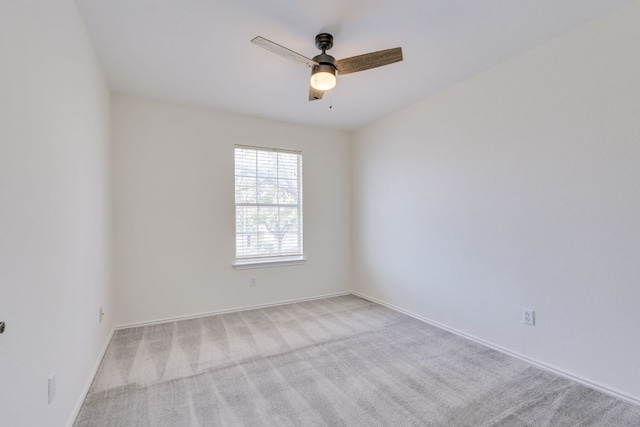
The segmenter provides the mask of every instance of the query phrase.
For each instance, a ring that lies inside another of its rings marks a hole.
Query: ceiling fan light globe
[[[317,90],[325,91],[333,88],[336,84],[335,68],[329,64],[318,64],[312,71],[310,82],[311,87]]]
[[[318,72],[313,75],[310,82],[311,86],[315,89],[324,91],[329,90],[335,87],[336,83],[336,78],[334,74],[327,72]]]

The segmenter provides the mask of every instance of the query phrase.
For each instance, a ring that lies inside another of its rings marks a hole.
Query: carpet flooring
[[[116,331],[76,421],[77,426],[360,426],[640,426],[640,407],[601,393],[534,367],[522,361],[490,349],[389,309],[354,296],[344,296]]]

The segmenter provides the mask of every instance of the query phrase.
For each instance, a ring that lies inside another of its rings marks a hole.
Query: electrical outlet
[[[535,310],[523,309],[522,318],[523,323],[529,325],[534,326],[535,324]]]
[[[249,280],[249,286],[254,287],[252,286],[256,286],[256,278],[255,276],[251,276]]]
[[[56,374],[52,373],[48,379],[48,404],[51,404],[55,397],[56,391]]]
[[[99,309],[99,322],[102,323],[104,315],[103,309],[101,306]]]

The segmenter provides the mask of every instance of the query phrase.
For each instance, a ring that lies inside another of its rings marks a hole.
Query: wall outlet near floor
[[[535,311],[533,310],[527,309],[523,309],[522,315],[522,319],[523,323],[529,325],[534,326],[535,324]]]
[[[249,286],[254,287],[252,286],[256,286],[256,278],[255,276],[251,276],[249,280]]]
[[[99,310],[99,322],[102,323],[104,315],[104,312],[102,307],[100,307]]]
[[[49,376],[48,381],[48,404],[51,404],[55,397],[56,391],[56,375],[57,374],[53,373]]]

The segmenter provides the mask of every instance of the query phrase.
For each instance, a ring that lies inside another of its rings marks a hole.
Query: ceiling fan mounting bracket
[[[320,33],[322,34],[318,34],[315,38],[315,44],[317,48],[323,51],[331,49],[333,46],[333,37],[331,34],[325,33]]]

